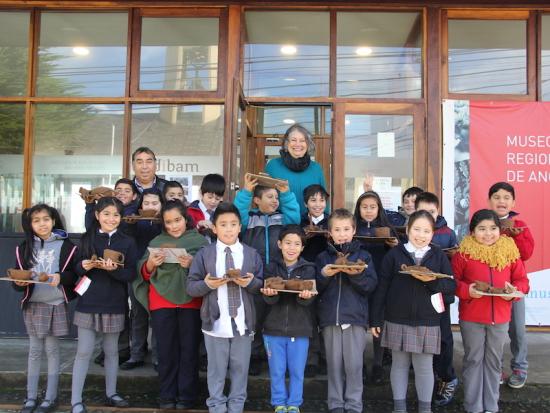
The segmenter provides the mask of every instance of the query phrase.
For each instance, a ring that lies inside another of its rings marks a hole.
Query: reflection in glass
[[[413,116],[407,115],[345,115],[345,207],[354,211],[356,199],[371,185],[373,190],[377,191],[382,199],[385,208],[396,210],[400,204],[402,191],[413,184]]]
[[[283,135],[289,127],[296,123],[300,124],[310,131],[313,135],[326,134],[330,134],[330,111],[328,108],[322,107],[266,107],[264,108],[258,108],[256,114],[256,125],[258,134],[278,134]],[[324,125],[320,124],[323,111],[328,118],[328,122]],[[325,130],[321,130],[323,125]],[[327,125],[329,129],[326,130]]]
[[[42,104],[36,106],[34,130],[33,176],[32,203],[45,202],[57,208],[61,213],[70,232],[84,232],[84,202],[79,196],[78,191],[81,186],[89,189],[99,186],[113,187],[116,180],[120,178],[122,173],[122,145],[124,105]]]
[[[273,12],[253,11],[246,13],[245,66],[245,80],[244,84],[245,94],[249,96],[329,96],[329,31],[330,25],[328,12],[295,12],[277,11]]]
[[[526,20],[448,20],[448,44],[449,92],[464,93],[486,93],[527,94],[526,76],[527,64],[526,41]]]
[[[142,24],[140,69],[140,90],[196,90],[213,91],[217,90],[219,18],[198,18],[178,17],[176,18],[142,18]]]
[[[157,159],[157,174],[169,180],[177,180],[182,184],[188,200],[198,199],[198,192],[203,176],[210,173],[216,173],[223,174],[223,105],[168,105],[140,104],[132,106],[132,121],[131,152],[141,146],[148,146],[155,152]]]
[[[30,12],[0,12],[0,96],[20,96],[26,94],[26,87],[28,63],[28,46],[29,40],[28,36],[29,30]]]
[[[338,12],[337,17],[337,95],[349,97],[381,97],[418,98],[422,96],[422,14],[417,12],[401,13],[379,12],[357,13]]]
[[[543,15],[541,18],[541,84],[542,100],[546,101],[550,101],[550,15]]]
[[[0,104],[0,232],[21,232],[21,218],[23,195],[23,173],[24,165],[23,154],[25,119],[25,105],[21,104]]]
[[[38,52],[39,62],[37,84],[38,95],[43,96],[123,96],[125,91],[127,48],[127,13],[85,13],[63,12],[41,12],[40,41]]]

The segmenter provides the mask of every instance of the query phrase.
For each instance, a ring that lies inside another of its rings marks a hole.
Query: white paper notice
[[[81,296],[86,292],[89,287],[91,283],[91,278],[90,280],[87,276],[83,276],[74,289],[75,292]]]
[[[373,179],[372,186],[373,190],[378,192],[385,191],[391,191],[392,187],[392,177],[385,177],[375,176]]]
[[[395,133],[391,132],[377,132],[377,153],[378,157],[395,157]]]

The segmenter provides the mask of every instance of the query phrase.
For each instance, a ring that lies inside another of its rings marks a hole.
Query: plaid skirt
[[[61,303],[57,305],[53,305],[39,302],[29,302],[23,310],[23,315],[24,321],[28,335],[35,336],[42,339],[46,336],[63,336],[69,334],[69,326],[66,303]]]
[[[436,354],[440,354],[441,334],[439,326],[410,326],[386,321],[384,324],[381,341],[381,346],[386,347],[393,350],[413,353]]]
[[[88,313],[82,313],[75,310],[73,323],[77,326],[80,327],[93,330],[100,333],[118,333],[124,330],[124,326],[125,318],[124,314],[110,314]]]

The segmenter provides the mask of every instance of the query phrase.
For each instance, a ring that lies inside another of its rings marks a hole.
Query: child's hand
[[[335,275],[339,272],[340,272],[340,269],[330,267],[330,265],[326,265],[322,270],[321,273],[326,277],[331,277]]]
[[[244,183],[244,188],[250,192],[254,192],[255,187],[257,186],[258,182],[256,178],[253,178],[251,174],[247,173],[244,178],[245,182]]]
[[[391,238],[387,240],[386,239],[385,244],[390,247],[394,247],[398,245],[398,243],[399,243],[397,238]]]
[[[108,259],[101,262],[101,268],[107,271],[114,271],[117,267],[117,266],[109,257]]]
[[[184,256],[179,256],[178,259],[179,263],[182,268],[189,268],[192,262],[193,257],[190,255],[182,255]]]
[[[470,297],[475,299],[480,298],[483,296],[479,294],[475,288],[475,283],[471,283],[469,287],[469,293]]]
[[[233,283],[234,282],[242,288],[246,288],[250,283],[254,277],[253,274],[249,273],[248,272],[245,276],[232,279]]]
[[[308,290],[303,290],[298,294],[299,298],[307,300],[308,299],[312,298],[314,295],[312,291]]]
[[[155,254],[150,254],[147,260],[146,264],[146,268],[149,273],[151,273],[159,266],[163,264],[166,257],[167,256],[163,253],[153,253]]]
[[[82,262],[82,266],[86,271],[90,271],[92,269],[96,267],[96,264],[94,263],[90,260],[83,260]]]
[[[277,190],[281,193],[284,193],[289,191],[289,186],[288,181],[285,181],[285,183],[277,184],[275,186]]]
[[[207,220],[202,220],[198,222],[197,227],[212,229],[213,227],[213,225],[211,221]]]
[[[364,268],[345,268],[341,270],[341,271],[351,276],[353,276],[361,274],[364,270]]]
[[[49,285],[53,287],[57,287],[59,285],[60,281],[60,274],[58,273],[54,273],[56,274],[49,274],[50,280]]]
[[[213,277],[209,274],[207,274],[204,280],[207,286],[211,289],[216,289],[220,287],[228,282],[228,279],[222,278]]]
[[[28,286],[29,284],[28,282],[24,281],[14,281],[17,286],[22,286],[20,287]]]
[[[523,228],[519,228],[513,227],[511,228],[509,228],[508,231],[511,236],[514,237],[518,235],[523,232]]]
[[[379,327],[371,327],[371,332],[373,336],[377,338],[379,337],[381,332],[381,328]]]
[[[278,295],[278,291],[274,289],[270,288],[261,288],[260,291],[263,294],[267,296],[273,296]]]

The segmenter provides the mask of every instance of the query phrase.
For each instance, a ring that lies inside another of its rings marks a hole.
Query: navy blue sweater
[[[320,327],[335,325],[349,324],[367,327],[369,322],[368,311],[368,296],[377,286],[377,276],[372,262],[371,255],[356,241],[335,247],[330,243],[327,249],[318,256],[316,261],[317,271],[317,288],[320,293],[317,301],[317,305]],[[357,275],[349,275],[341,272],[331,277],[327,277],[321,274],[322,269],[328,264],[333,264],[337,258],[337,251],[350,254],[347,259],[354,262],[361,258],[368,266],[363,272]]]
[[[91,280],[91,284],[84,294],[79,297],[76,307],[76,311],[88,313],[122,314],[126,311],[127,295],[128,288],[127,283],[133,281],[136,276],[136,266],[137,258],[135,241],[130,237],[121,231],[116,231],[111,237],[107,234],[98,232],[95,236],[94,251],[98,257],[102,257],[104,249],[111,249],[123,253],[125,257],[124,267],[119,267],[113,271],[109,271],[95,268],[87,272],[82,266],[82,261],[92,258],[84,255],[83,251],[79,250],[80,254],[78,262],[75,269],[77,275],[81,277],[85,275]]]

